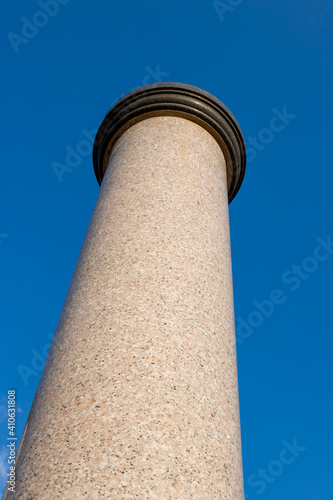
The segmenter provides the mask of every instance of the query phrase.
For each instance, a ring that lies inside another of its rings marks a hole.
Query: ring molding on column
[[[191,120],[202,126],[216,139],[222,150],[226,160],[228,184],[228,198],[230,203],[236,195],[242,183],[244,177],[246,164],[246,153],[244,139],[240,128],[234,116],[223,103],[209,93],[191,85],[171,82],[163,82],[148,85],[138,88],[127,94],[116,102],[109,111],[103,120],[96,135],[93,151],[93,161],[95,173],[98,183],[101,184],[113,146],[119,137],[129,128],[136,123],[145,119],[158,116],[176,116]]]

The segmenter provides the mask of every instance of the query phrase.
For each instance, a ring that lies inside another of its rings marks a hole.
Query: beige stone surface
[[[134,125],[121,136],[114,147],[72,280],[28,422],[18,461],[16,498],[22,500],[43,499],[208,499],[243,500],[243,489],[229,227],[225,161],[221,150],[214,138],[199,125],[183,118],[165,116],[147,119]]]

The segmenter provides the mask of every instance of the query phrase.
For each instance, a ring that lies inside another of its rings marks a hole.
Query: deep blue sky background
[[[244,184],[230,207],[235,305],[235,315],[245,321],[256,308],[253,302],[267,300],[274,289],[282,290],[284,302],[237,346],[245,491],[251,500],[333,500],[332,306],[333,255],[322,250],[319,257],[327,260],[310,260],[319,242],[333,236],[332,189],[332,37],[333,5],[331,0],[293,0],[288,2],[244,0],[224,14],[208,0],[128,1],[123,2],[70,0],[26,43],[19,43],[15,51],[8,37],[9,31],[22,36],[23,16],[30,20],[41,9],[35,0],[1,1],[0,14],[2,72],[1,85],[1,199],[0,249],[1,261],[1,355],[0,471],[4,488],[6,469],[6,395],[9,388],[17,389],[18,430],[21,435],[41,375],[33,356],[42,356],[55,329],[98,191],[90,153],[59,182],[52,166],[53,162],[65,163],[67,145],[75,149],[84,137],[82,131],[96,128],[113,102],[133,88],[159,80],[184,82],[201,87],[222,100],[236,116],[249,147],[249,136],[269,138],[248,164]],[[305,449],[282,471],[276,461],[287,444],[294,441]],[[279,132],[270,133],[261,129],[269,127],[275,110],[282,112],[285,106],[288,114],[297,115]],[[303,265],[314,270],[291,282],[293,265]],[[278,473],[253,487],[261,467]],[[22,366],[34,372],[23,378]]]

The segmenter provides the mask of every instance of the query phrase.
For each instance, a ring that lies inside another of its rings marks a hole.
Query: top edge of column
[[[219,99],[207,92],[195,86],[174,82],[162,82],[143,86],[132,91],[121,98],[113,105],[104,118],[97,132],[93,149],[93,161],[95,173],[98,183],[101,184],[111,152],[113,146],[122,133],[134,124],[149,117],[166,115],[179,116],[193,121],[201,125],[213,135],[220,145],[226,159],[228,174],[228,197],[230,203],[236,195],[243,181],[246,165],[246,153],[244,139],[239,125],[232,113]]]

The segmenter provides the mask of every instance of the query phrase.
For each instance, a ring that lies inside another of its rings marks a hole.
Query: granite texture
[[[222,150],[214,138],[196,123],[179,117],[161,116],[141,121],[125,131],[115,144],[80,254],[31,411],[20,449],[17,467],[17,492],[6,497],[23,500],[88,499],[204,499],[243,500],[243,488],[231,265],[226,167]]]

